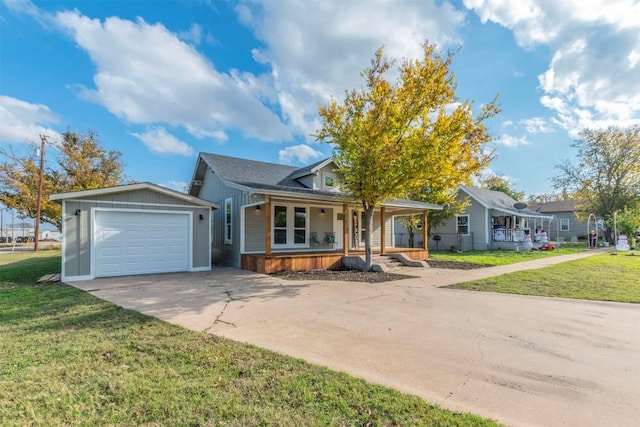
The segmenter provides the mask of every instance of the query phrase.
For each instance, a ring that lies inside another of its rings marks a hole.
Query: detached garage
[[[210,202],[149,183],[136,184],[52,195],[51,199],[62,204],[62,281],[86,280],[99,277],[207,270],[211,269],[211,210],[219,207]]]

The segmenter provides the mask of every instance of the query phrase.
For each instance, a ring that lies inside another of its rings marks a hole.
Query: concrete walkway
[[[451,409],[475,413],[514,426],[637,426],[640,419],[640,305],[473,292],[436,288],[443,285],[486,276],[491,269],[496,274],[589,256],[581,254],[549,258],[518,265],[468,271],[425,269],[420,278],[375,284],[348,282],[292,282],[230,268],[215,269],[210,272],[112,278],[73,283],[78,287],[106,300],[196,330],[205,331],[294,356],[420,396],[429,401]]]

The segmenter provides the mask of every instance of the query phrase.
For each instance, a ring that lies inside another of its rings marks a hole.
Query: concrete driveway
[[[639,305],[470,292],[438,288],[430,284],[450,281],[455,272],[435,269],[426,270],[420,278],[377,284],[334,282],[290,282],[231,268],[216,268],[210,272],[112,278],[73,283],[78,287],[108,301],[196,330],[209,332],[297,357],[420,396],[431,402],[451,409],[475,413],[514,426],[636,426],[640,424],[640,309]]]

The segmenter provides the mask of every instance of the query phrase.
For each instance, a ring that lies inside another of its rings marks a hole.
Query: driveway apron
[[[427,269],[419,278],[375,284],[352,282],[302,282],[288,281],[232,268],[215,268],[209,272],[170,274],[100,279],[72,284],[105,300],[193,329],[256,345],[345,372],[419,396],[449,409],[475,413],[514,426],[637,426],[640,422],[640,309],[639,305],[461,291],[434,287],[431,283],[449,282],[454,270]]]

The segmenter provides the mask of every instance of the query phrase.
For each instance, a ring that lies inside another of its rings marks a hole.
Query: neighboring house
[[[553,217],[553,219],[548,227],[548,234],[554,238],[561,237],[568,241],[580,238],[586,238],[589,233],[587,220],[578,220],[575,215],[577,211],[577,202],[568,200],[563,201],[555,201],[544,203],[539,203],[529,206],[529,209],[542,214],[548,215]],[[596,229],[595,220],[591,220],[591,229]]]
[[[209,270],[211,265],[210,220],[212,209],[218,208],[216,204],[149,183],[141,183],[114,187],[57,194],[52,195],[51,199],[62,204],[62,281],[86,280],[100,277],[156,273]]]
[[[531,210],[504,193],[497,191],[474,188],[466,186],[460,186],[455,199],[469,202],[463,213],[446,220],[444,224],[431,229],[432,239],[441,239],[432,241],[429,246],[433,248],[448,250],[453,247],[459,250],[515,249],[521,245],[528,233],[533,241],[538,241],[540,237],[540,232],[552,217]]]
[[[220,204],[221,209],[214,212],[212,231],[212,261],[263,273],[287,270],[300,270],[339,267],[345,255],[362,253],[364,246],[363,212],[347,195],[342,193],[335,163],[330,158],[302,168],[205,153],[200,152],[188,194]],[[395,252],[393,216],[425,213],[430,209],[443,209],[437,205],[413,201],[399,200],[386,203],[374,212],[372,236],[373,250],[379,253]],[[427,247],[404,251],[411,259],[424,260],[428,255]]]

